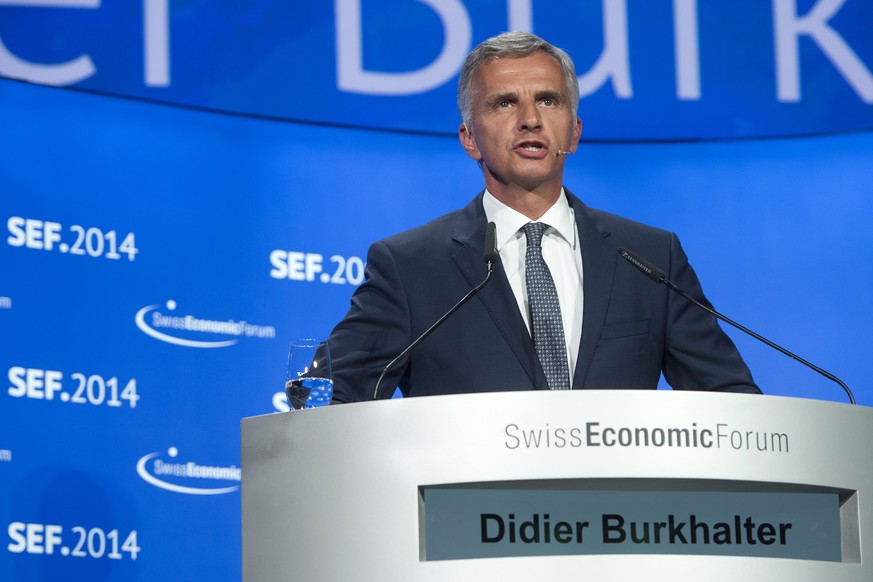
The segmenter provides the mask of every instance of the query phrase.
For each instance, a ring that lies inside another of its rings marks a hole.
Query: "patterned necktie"
[[[561,312],[555,284],[550,272],[543,258],[541,245],[543,234],[548,227],[545,223],[530,222],[523,227],[527,242],[525,261],[525,275],[531,319],[532,334],[537,355],[543,369],[550,389],[569,389],[569,374]]]

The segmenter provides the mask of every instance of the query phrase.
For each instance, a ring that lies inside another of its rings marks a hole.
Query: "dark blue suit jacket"
[[[759,392],[734,345],[711,316],[662,285],[654,284],[618,255],[617,248],[624,246],[639,253],[666,271],[668,277],[693,296],[705,302],[698,280],[674,234],[590,208],[568,192],[569,201],[574,209],[583,261],[584,302],[582,336],[572,388],[656,388],[661,372],[674,389]],[[481,193],[465,208],[374,244],[369,250],[365,281],[353,295],[350,310],[329,337],[335,386],[334,401],[345,402],[371,399],[375,383],[383,367],[486,276],[483,252],[486,223]],[[499,260],[492,281],[384,378],[382,391],[389,397],[398,384],[406,396],[536,389],[547,385],[531,339]]]

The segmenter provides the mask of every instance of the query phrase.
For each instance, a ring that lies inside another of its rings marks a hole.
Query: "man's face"
[[[522,58],[499,58],[484,64],[474,76],[471,89],[471,127],[462,124],[459,130],[461,143],[471,158],[482,162],[486,186],[497,196],[505,187],[520,187],[528,191],[538,191],[557,194],[561,184],[566,155],[559,155],[558,151],[575,152],[581,132],[581,122],[571,109],[571,101],[559,63],[546,53],[538,52]]]

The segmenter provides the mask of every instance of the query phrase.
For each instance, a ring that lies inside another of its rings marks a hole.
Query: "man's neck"
[[[558,199],[562,190],[560,185],[556,188],[530,190],[517,186],[509,186],[501,184],[494,186],[486,184],[489,191],[499,201],[534,221],[542,217],[554,204]]]

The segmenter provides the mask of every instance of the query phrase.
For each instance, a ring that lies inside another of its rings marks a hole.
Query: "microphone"
[[[655,283],[662,283],[695,305],[703,309],[718,319],[727,323],[806,366],[832,381],[840,385],[846,393],[851,404],[856,404],[854,395],[846,384],[835,376],[736,322],[702,303],[691,296],[667,278],[663,271],[645,259],[633,252],[623,247],[618,249],[620,255]]]
[[[377,400],[383,396],[380,390],[380,386],[386,374],[402,359],[406,356],[418,345],[441,325],[462,306],[481,290],[492,278],[494,265],[497,261],[498,255],[496,240],[496,226],[494,222],[489,222],[486,229],[484,252],[484,260],[487,264],[487,273],[483,281],[473,288],[457,303],[408,346],[384,368],[375,385],[373,395],[373,400]]]
[[[563,155],[566,156],[573,154],[575,152],[570,151],[566,151],[558,149],[556,153],[556,156],[559,157]]]

